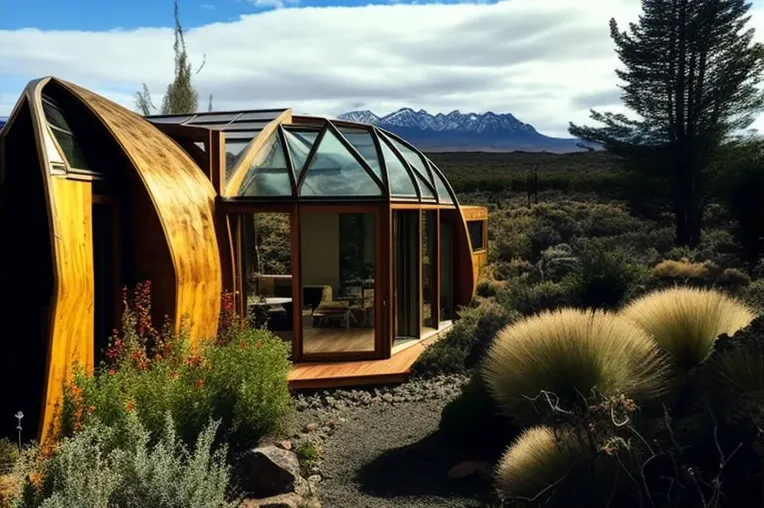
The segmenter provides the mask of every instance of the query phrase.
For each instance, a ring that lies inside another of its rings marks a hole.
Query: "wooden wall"
[[[211,182],[183,149],[147,121],[134,113],[76,85],[56,80],[63,86],[77,96],[99,119],[123,149],[147,193],[153,208],[160,222],[171,261],[174,278],[174,319],[177,328],[185,316],[190,321],[192,339],[212,337],[217,331],[222,285],[221,259],[216,236],[214,216],[215,192]],[[169,271],[161,265],[147,270],[157,274]],[[133,220],[140,221],[140,216],[133,216]]]

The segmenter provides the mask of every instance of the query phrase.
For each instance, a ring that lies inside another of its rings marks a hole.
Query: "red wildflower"
[[[127,412],[131,412],[135,407],[135,402],[131,399],[132,400],[128,400],[125,406]]]
[[[96,409],[94,405],[90,405],[88,409],[89,413],[95,413]]]
[[[240,343],[240,347],[241,349],[245,349],[246,347],[246,341],[243,341],[243,339]]]
[[[204,380],[200,378],[196,381],[195,386],[198,390],[204,386]]]

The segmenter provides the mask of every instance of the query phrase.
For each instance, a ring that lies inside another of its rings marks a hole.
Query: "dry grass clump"
[[[652,292],[635,300],[623,309],[621,314],[636,324],[653,337],[656,342],[673,356],[677,365],[683,369],[688,369],[705,360],[711,352],[714,341],[721,334],[732,334],[745,327],[754,319],[755,314],[743,303],[716,290],[679,287]]]
[[[679,260],[664,260],[654,267],[654,272],[658,277],[674,279],[706,279],[710,274],[710,269],[706,263],[691,262],[688,258],[683,258]]]
[[[614,314],[603,311],[587,311],[576,309],[562,309],[544,312],[518,321],[500,331],[488,352],[483,367],[483,375],[489,390],[506,413],[522,422],[536,423],[539,417],[529,398],[537,398],[541,393],[550,392],[554,399],[565,403],[580,404],[584,395],[588,395],[594,387],[606,395],[619,391],[639,400],[658,396],[666,390],[666,382],[670,367],[669,361],[650,336],[633,323]]]
[[[561,431],[557,434],[550,428],[543,425],[525,430],[507,450],[498,463],[495,474],[497,488],[507,497],[534,498],[543,490],[563,478],[587,452],[579,441]]]

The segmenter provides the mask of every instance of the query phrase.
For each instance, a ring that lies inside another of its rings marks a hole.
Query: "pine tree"
[[[624,115],[591,111],[591,119],[605,125],[601,127],[570,125],[569,133],[589,143],[599,143],[609,152],[625,160],[630,166],[641,170],[645,177],[665,178],[670,183],[672,204],[676,222],[676,240],[679,245],[698,246],[703,213],[711,192],[713,160],[720,146],[734,133],[749,126],[757,113],[764,110],[764,93],[759,87],[764,77],[764,45],[753,42],[754,28],[747,28],[751,4],[745,0],[642,0],[642,14],[636,23],[630,23],[628,31],[620,31],[616,21],[611,19],[611,35],[624,68],[615,71],[621,82],[623,104],[637,115],[636,119]]]
[[[175,27],[174,34],[174,44],[175,62],[174,79],[168,86],[162,101],[161,114],[172,114],[193,113],[197,111],[198,105],[198,93],[192,85],[192,68],[187,55],[183,29],[179,17],[178,1],[174,0],[174,7]],[[148,88],[144,83],[143,90],[136,93],[136,107],[143,115],[149,115],[156,109],[151,100]],[[203,68],[205,62],[203,61],[196,74]]]

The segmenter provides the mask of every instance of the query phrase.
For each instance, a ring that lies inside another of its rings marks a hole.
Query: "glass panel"
[[[301,274],[303,297],[303,354],[375,351],[375,310],[376,228],[374,213],[348,214],[342,213],[314,212],[301,215],[300,233],[301,237]]]
[[[202,113],[194,116],[191,123],[198,125],[198,124],[219,123],[228,123],[238,116],[239,116],[239,113],[220,113],[206,114]]]
[[[422,327],[424,331],[437,329],[436,317],[433,311],[433,306],[437,302],[434,294],[434,280],[437,276],[436,269],[437,271],[436,259],[437,213],[432,210],[422,212],[422,294],[423,298],[422,303]]]
[[[296,177],[299,178],[304,168],[309,153],[318,135],[318,131],[296,131],[284,130],[288,148],[292,158],[292,162]]]
[[[435,196],[431,189],[427,186],[424,179],[418,172],[414,171],[415,176],[416,175],[421,193],[423,199],[435,199]]]
[[[262,122],[238,122],[230,123],[226,125],[226,130],[237,129],[241,129],[262,130],[267,124],[268,126],[269,121],[264,121]]]
[[[378,177],[383,181],[382,170],[378,155],[371,133],[368,131],[357,129],[340,128],[340,131],[350,144],[362,155],[364,159]]]
[[[53,134],[61,148],[63,154],[71,168],[86,170],[90,168],[85,159],[78,142],[72,133],[72,130],[64,116],[61,110],[46,99],[43,99],[43,108],[45,116]]]
[[[431,172],[434,178],[435,182],[436,189],[441,203],[452,203],[453,201],[449,193],[446,185],[443,180],[437,172],[432,168]]]
[[[473,251],[483,250],[485,248],[484,241],[484,221],[468,221],[467,224]]]
[[[417,153],[401,143],[392,138],[388,138],[396,149],[403,155],[406,160],[419,174],[422,177],[432,185],[427,167],[423,159]]]
[[[394,347],[415,340],[420,338],[419,308],[419,234],[420,228],[419,211],[410,211],[394,210],[392,214],[393,224],[393,259],[394,293]]]
[[[224,131],[224,134],[227,141],[243,141],[248,142],[255,138],[260,132],[260,130],[254,130],[252,131],[240,132],[236,132]]]
[[[246,308],[249,318],[253,320],[253,324],[266,327],[282,338],[289,341],[293,340],[293,301],[290,234],[291,228],[290,214],[286,213],[256,213],[241,215],[241,240],[239,255],[242,270],[245,275]]]
[[[268,140],[252,162],[239,191],[239,196],[292,196],[291,181],[289,177],[285,156],[281,141],[276,130]]]
[[[331,131],[326,131],[309,166],[300,192],[300,196],[381,196],[383,192],[380,188],[359,162],[353,157]]]
[[[380,139],[380,143],[382,154],[386,164],[388,172],[390,191],[392,195],[396,196],[417,197],[417,191],[407,169],[401,161],[389,147],[384,140]]]
[[[441,322],[453,319],[453,311],[454,307],[453,302],[453,265],[452,242],[452,230],[450,222],[445,221],[441,219],[440,226],[440,267],[441,271],[440,278],[440,299],[441,313],[440,318]]]
[[[255,111],[247,112],[241,115],[236,121],[243,121],[264,120],[269,121],[274,119],[284,111],[282,110],[278,110],[274,111]]]
[[[229,177],[242,151],[249,143],[245,141],[226,141],[225,145],[226,155],[225,153],[226,161],[226,178]]]
[[[181,124],[187,120],[191,118],[191,116],[169,117],[154,117],[148,116],[150,117],[146,117],[151,123],[174,124]]]

